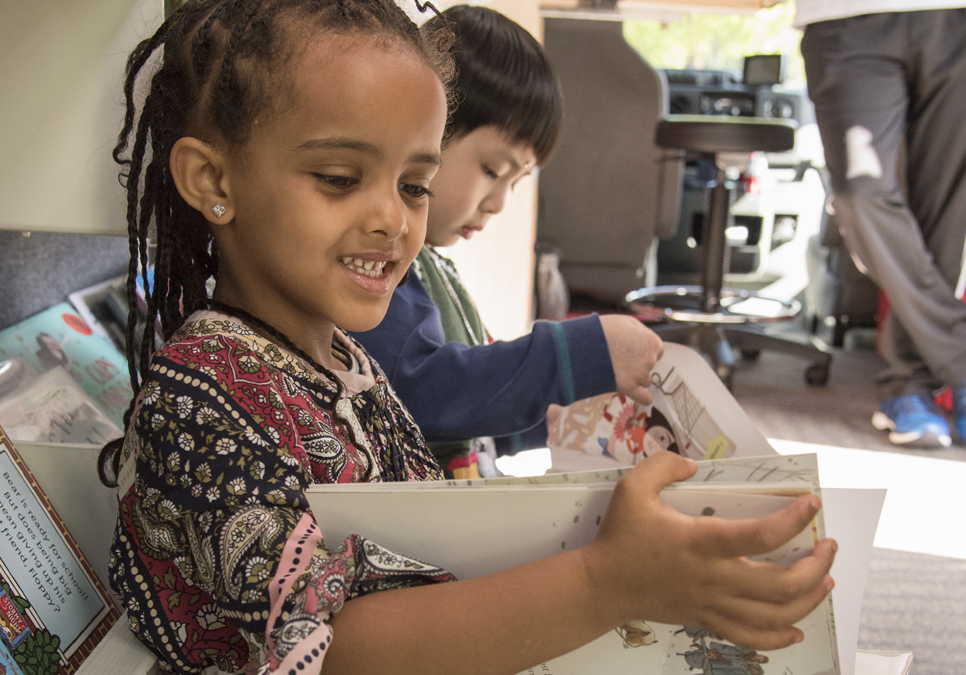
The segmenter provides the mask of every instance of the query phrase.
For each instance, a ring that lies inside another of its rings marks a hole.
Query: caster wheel
[[[807,384],[813,386],[823,386],[827,384],[829,377],[829,364],[825,363],[812,363],[807,368],[805,372],[805,379]]]
[[[761,353],[761,349],[745,348],[741,348],[740,352],[744,360],[753,361],[758,359]]]

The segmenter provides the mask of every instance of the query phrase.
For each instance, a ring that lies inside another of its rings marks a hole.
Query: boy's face
[[[461,238],[470,239],[474,233],[483,229],[489,217],[503,210],[507,194],[518,182],[530,174],[535,164],[535,154],[531,148],[514,143],[500,130],[492,126],[484,126],[451,141],[442,152],[443,164],[430,185],[435,197],[431,198],[427,229],[426,243],[439,247],[451,246]]]

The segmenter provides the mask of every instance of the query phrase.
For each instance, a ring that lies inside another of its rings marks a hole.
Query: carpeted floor
[[[833,358],[830,381],[825,387],[809,387],[804,383],[805,360],[776,353],[762,353],[758,360],[741,362],[735,376],[733,393],[766,437],[817,444],[966,462],[966,448],[957,437],[952,448],[937,450],[902,449],[891,445],[883,432],[876,431],[869,421],[878,404],[873,377],[883,364],[870,348],[837,351]],[[874,549],[865,590],[858,647],[864,649],[913,651],[912,675],[966,675],[966,560],[883,548]],[[944,525],[941,536],[966,538],[962,490],[955,490],[940,501],[946,506],[931,515]],[[929,482],[918,478],[923,491],[936,490]]]

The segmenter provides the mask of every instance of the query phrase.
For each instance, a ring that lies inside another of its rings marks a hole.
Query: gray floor
[[[853,339],[861,348],[835,351],[829,384],[824,387],[809,387],[804,382],[804,359],[775,353],[764,353],[755,361],[741,362],[736,373],[733,393],[766,437],[878,451],[922,455],[966,462],[966,447],[956,437],[952,448],[935,451],[903,449],[891,445],[884,434],[875,430],[869,421],[878,404],[873,379],[883,362],[868,346],[868,339]],[[912,675],[966,675],[966,560],[877,548],[871,561],[863,605],[859,642],[859,648],[913,651]],[[949,536],[966,537],[963,511],[936,514],[936,518],[949,519]]]

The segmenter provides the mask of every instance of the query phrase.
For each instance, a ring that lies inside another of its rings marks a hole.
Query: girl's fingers
[[[672,483],[685,480],[694,475],[697,470],[697,463],[672,452],[663,451],[647,457],[622,479],[635,489],[643,490],[645,494],[650,494],[659,500],[659,492]]]
[[[727,618],[718,618],[710,621],[708,626],[705,626],[710,632],[742,647],[763,651],[781,649],[801,641],[805,635],[801,630],[793,626],[772,630],[764,630],[737,623]]]
[[[697,520],[699,546],[707,556],[728,558],[758,555],[772,552],[791,539],[806,527],[818,511],[821,503],[816,495],[805,495],[781,511],[761,519],[727,520],[716,518],[702,518]]]
[[[810,592],[787,603],[771,603],[743,598],[725,598],[709,613],[712,618],[707,628],[740,645],[757,649],[779,649],[795,642],[795,637],[802,635],[801,631],[793,626],[809,615],[819,606],[833,586],[831,577],[826,577],[826,581]]]
[[[734,596],[723,596],[716,608],[717,612],[730,617],[733,621],[763,630],[775,630],[795,624],[810,614],[824,599],[834,586],[832,578],[826,575],[816,585],[786,601],[773,602]]]
[[[729,587],[733,590],[733,596],[768,602],[787,602],[810,592],[815,588],[820,586],[828,575],[833,562],[836,545],[835,540],[826,539],[818,543],[812,553],[798,561],[788,569],[770,563],[758,562],[740,558],[734,560],[734,565],[730,571]]]

